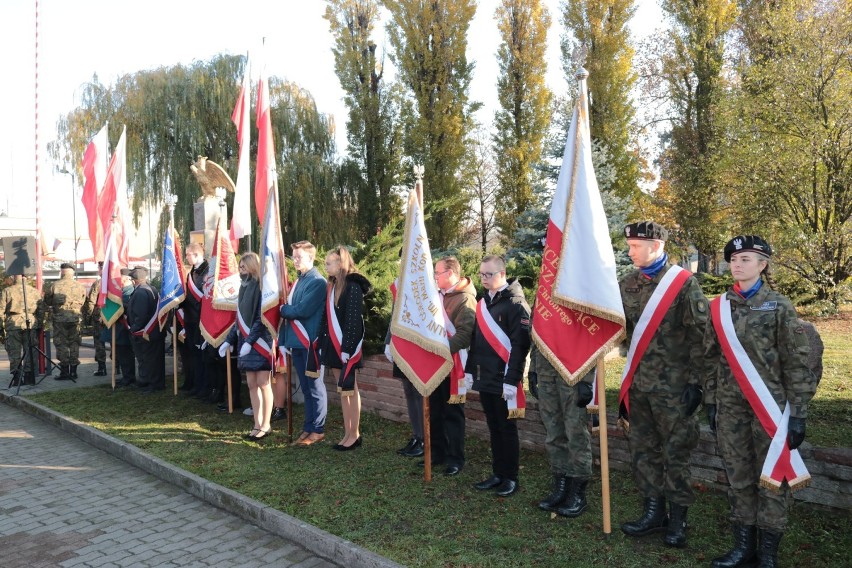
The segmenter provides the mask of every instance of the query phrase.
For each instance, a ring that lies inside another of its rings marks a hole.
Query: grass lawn
[[[467,465],[460,476],[445,479],[438,471],[429,485],[414,461],[396,455],[395,450],[406,441],[409,427],[367,414],[362,417],[363,448],[342,454],[330,448],[342,431],[339,407],[330,407],[327,441],[306,449],[287,446],[285,433],[278,431],[261,445],[240,439],[251,425],[247,416],[218,414],[212,406],[163,393],[144,397],[135,391],[111,391],[107,386],[37,394],[33,399],[201,476],[256,499],[403,564],[422,567],[595,566],[645,567],[652,566],[692,567],[705,565],[731,545],[726,499],[699,486],[697,501],[690,511],[689,547],[681,551],[663,547],[660,534],[633,540],[622,535],[618,524],[638,516],[641,501],[628,474],[611,473],[613,534],[607,539],[602,533],[599,477],[589,487],[589,509],[579,519],[567,520],[537,510],[536,503],[549,491],[549,468],[544,454],[522,451],[521,492],[505,500],[475,490],[471,485],[491,473],[487,443],[469,437],[467,447]],[[851,516],[799,505],[791,509],[790,529],[781,544],[785,566],[832,567],[847,565]],[[301,406],[295,406],[294,424],[301,424]]]

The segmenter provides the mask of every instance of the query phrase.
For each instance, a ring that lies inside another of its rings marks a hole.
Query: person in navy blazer
[[[285,320],[280,327],[279,344],[291,352],[293,366],[297,372],[304,397],[305,408],[303,430],[295,445],[305,447],[325,439],[324,429],[327,412],[327,392],[323,379],[307,376],[308,358],[317,356],[315,349],[308,349],[305,343],[313,344],[317,337],[325,305],[327,281],[314,266],[316,247],[308,241],[301,241],[291,245],[292,257],[298,276],[287,302],[280,307],[280,314]]]

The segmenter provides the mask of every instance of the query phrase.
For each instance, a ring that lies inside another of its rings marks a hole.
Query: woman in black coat
[[[359,272],[346,247],[339,246],[326,255],[325,266],[329,278],[325,314],[320,325],[319,342],[322,366],[337,379],[344,422],[344,437],[334,448],[340,451],[346,451],[359,447],[362,443],[359,429],[361,403],[356,381],[356,369],[363,367],[362,350],[365,329],[363,320],[364,296],[372,289],[369,281]]]
[[[271,335],[261,319],[260,263],[258,255],[252,252],[242,255],[239,264],[239,271],[242,282],[239,290],[237,319],[226,340],[219,348],[220,356],[225,357],[232,344],[239,348],[238,369],[246,372],[254,419],[254,427],[245,438],[256,441],[271,433],[270,419],[273,402],[273,398],[270,377],[272,367],[271,348],[272,344]]]

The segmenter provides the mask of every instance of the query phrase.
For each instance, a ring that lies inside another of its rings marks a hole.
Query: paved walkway
[[[8,402],[0,405],[0,565],[4,568],[91,567],[271,567],[396,566],[390,561],[300,521],[153,458],[134,447],[67,420],[20,397],[14,397],[16,387],[8,388],[9,374],[5,351],[0,349],[0,399]],[[82,349],[78,382],[58,381],[49,376],[35,386],[22,386],[20,395],[108,383],[111,377],[94,377],[93,350]],[[155,473],[164,472],[161,479],[114,456],[121,456]],[[270,531],[259,527],[244,518],[256,519]],[[214,502],[244,517],[209,504]],[[102,451],[84,440],[108,450]],[[312,552],[297,543],[305,543]],[[337,564],[324,558],[336,558]],[[179,487],[193,487],[186,492]]]

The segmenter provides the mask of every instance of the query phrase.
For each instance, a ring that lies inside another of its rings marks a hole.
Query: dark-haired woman
[[[711,302],[711,316],[705,335],[706,382],[704,397],[711,428],[715,433],[730,485],[729,494],[734,541],[734,548],[711,563],[714,568],[750,566],[759,559],[759,567],[776,567],[778,546],[787,523],[787,503],[790,490],[806,485],[810,477],[796,449],[804,439],[808,403],[816,391],[816,379],[807,364],[810,347],[805,330],[789,300],[773,290],[770,269],[771,246],[757,235],[743,235],[730,240],[723,251],[735,282],[731,289]]]
[[[365,330],[363,317],[364,297],[371,289],[371,283],[359,272],[347,249],[341,246],[328,253],[325,260],[328,283],[325,314],[322,320],[319,334],[320,360],[325,370],[336,378],[340,395],[344,426],[344,438],[333,448],[339,451],[347,451],[359,447],[362,443],[360,433],[360,418],[361,402],[356,380],[356,369],[362,368],[362,348]]]
[[[254,420],[254,428],[244,437],[250,440],[260,440],[271,433],[270,421],[273,399],[270,378],[272,358],[271,351],[272,342],[270,332],[263,323],[261,316],[260,263],[257,253],[247,253],[242,256],[239,263],[239,271],[242,282],[239,291],[237,321],[231,330],[226,341],[219,348],[220,356],[224,357],[232,344],[238,348],[238,369],[246,373]]]

